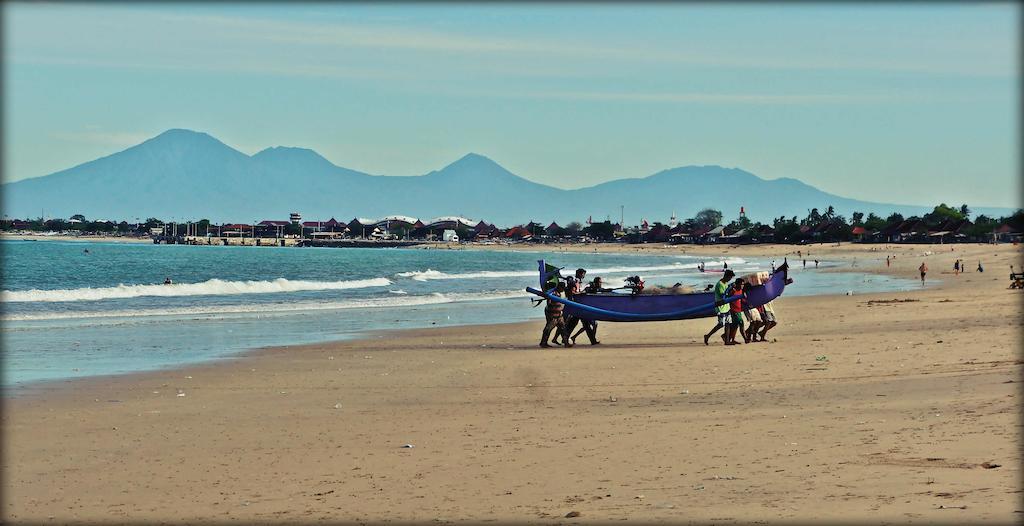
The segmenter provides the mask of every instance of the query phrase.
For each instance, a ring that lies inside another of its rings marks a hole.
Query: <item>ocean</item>
[[[144,371],[230,357],[248,349],[354,338],[370,331],[537,320],[543,320],[542,308],[533,308],[524,287],[537,285],[537,259],[544,259],[570,271],[578,267],[588,268],[588,279],[601,275],[610,286],[622,285],[624,277],[639,273],[649,284],[671,285],[678,282],[701,289],[721,275],[699,273],[695,266],[703,260],[708,268],[721,268],[722,260],[686,255],[575,253],[552,251],[522,252],[476,250],[360,249],[198,246],[60,241],[3,240],[2,247],[2,307],[3,387],[18,387],[40,381]],[[918,281],[861,273],[823,273],[797,266],[790,272],[796,283],[786,289],[786,295],[871,292],[920,288]],[[739,273],[770,269],[771,261],[730,258],[725,261]]]

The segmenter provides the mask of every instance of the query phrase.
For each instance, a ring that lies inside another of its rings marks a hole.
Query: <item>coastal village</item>
[[[295,246],[404,246],[426,243],[539,243],[582,242],[697,244],[815,243],[820,242],[910,243],[1017,242],[1024,231],[1024,213],[1020,210],[1007,217],[994,218],[980,215],[971,220],[968,205],[955,208],[940,203],[928,215],[906,217],[896,212],[885,218],[873,214],[853,213],[849,219],[837,214],[831,206],[821,212],[815,207],[804,219],[780,217],[767,224],[751,221],[742,206],[736,219],[725,224],[721,211],[705,208],[691,218],[680,221],[674,214],[665,222],[643,219],[639,225],[628,226],[609,220],[560,223],[534,221],[503,228],[487,221],[455,216],[442,216],[425,220],[405,215],[394,215],[378,218],[355,217],[347,221],[340,221],[333,217],[325,220],[304,220],[300,213],[294,211],[287,220],[270,219],[251,223],[213,223],[207,219],[178,222],[150,218],[143,222],[112,221],[104,219],[87,220],[81,213],[66,219],[0,220],[0,230],[9,235],[106,236],[149,238],[155,243],[214,245]]]

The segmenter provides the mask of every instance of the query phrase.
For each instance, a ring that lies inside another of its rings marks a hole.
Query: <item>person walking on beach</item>
[[[726,335],[729,332],[727,326],[732,324],[732,319],[730,311],[730,307],[728,303],[723,303],[719,304],[726,296],[729,280],[736,274],[731,270],[727,270],[723,273],[723,277],[714,285],[714,296],[716,305],[715,310],[717,317],[717,323],[704,337],[704,343],[708,346],[710,337],[720,329],[726,328],[725,333],[722,337],[724,341],[728,341]]]
[[[960,273],[961,265],[960,266],[960,261],[961,260],[957,259],[954,264],[954,274],[957,275]]]
[[[982,265],[979,259],[977,270],[977,272],[984,272]]]
[[[921,282],[924,283],[925,281],[926,274],[928,270],[926,263],[922,262],[922,263],[919,268]]]
[[[886,260],[887,269],[891,264],[890,256],[887,255]]]
[[[542,333],[540,346],[545,348],[552,346],[548,343],[548,339],[552,331],[557,329],[555,334],[555,338],[552,338],[552,343],[558,343],[554,340],[561,336],[562,345],[569,346],[569,340],[565,334],[565,325],[563,317],[564,304],[547,298],[547,304],[545,310],[546,323]],[[565,283],[559,282],[551,293],[554,296],[561,297],[565,290]]]
[[[807,260],[805,259],[803,259],[803,268],[807,268],[806,267]]]
[[[815,268],[818,268],[819,262],[816,258],[814,261],[815,265]]]

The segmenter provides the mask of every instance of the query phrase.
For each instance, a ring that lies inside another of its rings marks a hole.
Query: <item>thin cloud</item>
[[[492,36],[405,26],[392,23],[317,22],[201,14],[177,14],[119,8],[115,10],[88,10],[81,14],[47,11],[45,16],[98,18],[92,30],[138,37],[125,39],[157,45],[160,53],[138,55],[141,51],[121,47],[122,38],[98,42],[79,32],[68,33],[58,24],[41,24],[41,30],[19,35],[12,41],[31,43],[27,50],[16,45],[10,57],[19,62],[45,63],[91,54],[94,62],[110,67],[190,69],[357,79],[402,79],[401,67],[395,61],[417,64],[450,57],[450,67],[528,76],[604,76],[615,64],[665,66],[685,66],[745,70],[771,70],[866,71],[940,75],[1013,77],[1018,74],[1014,65],[984,60],[943,60],[941,49],[935,49],[936,59],[922,60],[918,57],[881,56],[873,52],[865,56],[833,56],[821,50],[714,49],[708,42],[675,42],[670,46],[618,43],[607,40],[551,38],[541,35]],[[240,65],[238,53],[249,49],[260,58]],[[359,61],[358,57],[377,54],[381,60]],[[43,16],[41,11],[29,11],[16,16]],[[56,43],[70,37],[66,50]],[[181,42],[176,36],[186,34],[194,37]],[[260,52],[255,43],[270,46]],[[459,59],[468,57],[476,59],[459,64]],[[74,38],[85,39],[76,46]]]
[[[660,103],[741,104],[764,105],[782,105],[882,103],[903,100],[902,98],[889,95],[811,94],[789,94],[785,95],[757,93],[737,94],[686,92],[604,92],[582,91],[537,91],[533,92],[484,92],[475,94],[511,98],[524,98],[577,101]]]

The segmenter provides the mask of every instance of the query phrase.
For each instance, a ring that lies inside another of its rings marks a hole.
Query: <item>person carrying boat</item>
[[[708,333],[704,335],[704,343],[708,346],[710,337],[721,328],[732,325],[732,317],[730,311],[730,307],[728,303],[719,304],[726,296],[729,281],[736,274],[731,270],[726,270],[720,280],[714,284],[714,297],[716,304],[715,311],[717,315],[717,323]],[[728,342],[726,335],[729,332],[727,327],[722,337],[724,342]]]
[[[747,343],[761,341],[758,338],[758,331],[763,323],[760,314],[757,308],[751,307],[745,297],[742,301],[743,311],[747,327],[744,333],[744,338]],[[748,294],[752,286],[749,282],[744,284],[743,289],[744,294]]]
[[[586,269],[580,268],[575,271],[574,277],[566,278],[566,298],[573,301],[576,297],[585,293],[584,287],[583,283],[586,275]],[[574,315],[568,315],[565,321],[565,335],[571,335],[579,322],[584,320],[583,327],[592,345],[597,344],[595,328],[588,323],[588,321]],[[575,338],[571,338],[572,342],[566,342],[567,346],[572,346],[575,342]]]
[[[727,345],[737,345],[736,336],[738,332],[744,337],[745,343],[749,343],[749,339],[744,330],[743,305],[742,307],[743,297],[730,302],[729,306],[732,319],[732,325],[728,328]],[[745,283],[743,278],[736,278],[735,282],[727,291],[726,296],[731,296],[743,294],[743,287]]]
[[[571,336],[571,341],[574,345],[577,337],[585,331],[592,345],[597,345],[601,343],[596,339],[597,325],[597,321],[583,318],[579,318],[582,327]],[[604,288],[602,278],[598,276],[584,289],[584,294],[592,294],[611,291],[609,289]]]
[[[762,323],[760,335],[760,341],[766,341],[766,333],[771,329],[777,325],[776,315],[774,310],[773,301],[770,301],[757,308],[762,319]]]
[[[545,311],[546,324],[542,332],[542,336],[540,344],[541,347],[551,347],[547,340],[551,334],[552,330],[558,329],[552,339],[552,343],[556,343],[555,339],[561,336],[561,343],[567,347],[569,346],[569,339],[566,334],[563,313],[564,306],[562,303],[548,299]],[[561,297],[565,292],[566,288],[564,282],[559,282],[551,293],[554,296]]]

